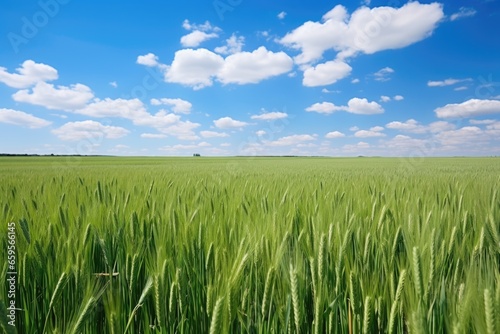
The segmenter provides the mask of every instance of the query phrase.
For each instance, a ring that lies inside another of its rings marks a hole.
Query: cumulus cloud
[[[356,132],[355,132],[354,136],[359,138],[378,137],[383,137],[387,136],[383,133],[381,132],[385,129],[384,128],[379,126],[374,126],[376,127],[373,127],[368,130],[360,130]]]
[[[47,126],[51,124],[51,122],[34,116],[30,114],[24,112],[11,109],[0,108],[0,123],[5,123],[25,127],[32,129],[41,128]]]
[[[139,55],[136,61],[137,63],[138,64],[150,67],[154,67],[159,65],[159,58],[155,55],[152,53],[148,53],[148,54],[140,56]]]
[[[232,54],[226,58],[222,67],[217,74],[218,79],[224,84],[231,83],[241,84],[256,83],[268,78],[289,72],[293,66],[293,61],[285,52],[274,52],[267,50],[263,45],[252,52],[243,52]]]
[[[235,52],[224,58],[218,54],[204,48],[194,49],[185,49],[179,50],[175,53],[173,61],[170,65],[156,64],[164,73],[166,82],[177,83],[192,87],[195,91],[212,85],[215,79],[224,84],[253,84],[269,78],[290,72],[293,66],[293,61],[285,52],[272,52],[262,46],[252,52]],[[237,49],[225,49],[221,51],[231,53]]]
[[[69,111],[81,108],[85,106],[87,102],[91,100],[94,96],[90,88],[82,84],[76,84],[68,87],[64,86],[56,86],[43,82],[38,82],[31,90],[29,89],[20,90],[12,95],[13,99],[18,102],[30,103],[30,104],[42,106],[48,109],[63,110]]]
[[[217,47],[213,50],[217,53],[226,55],[228,54],[232,54],[241,52],[242,48],[244,45],[244,37],[242,36],[237,36],[233,33],[230,38],[226,40],[226,45],[219,47]]]
[[[216,138],[229,137],[229,135],[228,134],[224,132],[208,131],[200,131],[200,135],[204,138]]]
[[[213,33],[207,33],[202,31],[196,30],[186,35],[181,37],[180,41],[183,47],[196,47],[198,46],[205,41],[213,38],[217,38],[219,34]]]
[[[498,113],[500,113],[500,100],[489,100],[471,99],[462,103],[456,104],[448,104],[443,107],[438,108],[434,110],[438,118],[466,118]]]
[[[330,102],[322,102],[320,103],[316,103],[305,109],[308,112],[315,112],[323,114],[330,114],[336,111],[342,110],[346,110],[341,106],[336,106],[336,105]]]
[[[404,97],[401,95],[396,95],[392,98],[396,101],[400,101],[404,100]]]
[[[214,76],[219,72],[224,65],[224,60],[221,56],[201,47],[200,49],[186,49],[180,50],[175,53],[174,60],[165,73],[165,78],[167,82],[183,84],[187,86],[191,86],[195,89],[200,89],[212,85]]]
[[[457,79],[449,78],[444,80],[438,81],[428,81],[427,85],[430,87],[441,87],[454,85],[458,83],[470,81],[472,81],[472,79],[471,78],[461,79]]]
[[[439,121],[433,122],[427,125],[423,125],[414,119],[409,119],[405,122],[395,121],[386,124],[386,128],[403,132],[415,133],[416,134],[428,133],[428,132],[432,133],[436,133],[455,129],[455,125],[444,121]]]
[[[338,131],[332,131],[334,132],[330,132],[325,135],[325,138],[329,139],[333,139],[338,138],[345,137],[345,134],[342,133]]]
[[[287,13],[283,11],[281,12],[277,15],[278,19],[282,20],[286,17]]]
[[[192,104],[189,102],[185,100],[178,98],[162,98],[160,99],[151,99],[151,104],[156,106],[160,105],[164,105],[171,106],[173,111],[176,113],[187,114],[191,113]]]
[[[391,98],[388,96],[381,96],[380,99],[381,102],[387,102],[391,101]]]
[[[73,141],[85,139],[98,138],[118,139],[125,136],[130,132],[126,129],[121,127],[111,126],[107,126],[95,121],[87,120],[88,121],[70,122],[65,124],[59,128],[52,130],[52,133],[56,135],[60,140]]]
[[[259,115],[253,115],[252,114],[251,119],[260,120],[264,120],[269,121],[278,119],[282,119],[288,117],[288,114],[283,112],[266,112]]]
[[[41,63],[36,63],[32,60],[27,60],[22,63],[20,67],[16,69],[16,73],[9,73],[6,68],[0,66],[0,81],[10,87],[20,89],[29,87],[37,83],[55,80],[58,78],[58,73],[56,69],[48,65]]]
[[[458,12],[451,15],[450,18],[451,21],[455,21],[455,20],[463,18],[468,17],[474,16],[477,12],[475,9],[466,7],[461,7]]]
[[[230,117],[223,117],[219,119],[214,121],[213,121],[216,127],[219,128],[224,129],[228,129],[241,128],[248,125],[248,123],[241,121],[235,120]]]
[[[319,64],[314,67],[307,68],[304,72],[303,85],[309,87],[322,86],[332,84],[343,78],[347,76],[351,73],[352,67],[346,63],[338,60],[334,60]]]
[[[138,99],[113,99],[107,98],[103,100],[98,99],[82,108],[75,111],[77,113],[97,118],[110,117],[127,118],[125,119],[135,120],[147,117],[150,114],[146,112],[144,104]]]
[[[268,146],[287,146],[301,144],[305,142],[317,140],[314,136],[306,134],[301,134],[303,135],[293,135],[287,136],[280,138],[275,141],[271,141],[264,143]]]
[[[358,114],[368,115],[373,114],[380,114],[384,112],[384,110],[381,105],[380,105],[374,101],[370,102],[365,98],[354,98],[348,101],[348,106],[346,111],[351,113]]]
[[[438,3],[424,4],[415,1],[406,4],[400,8],[385,7],[377,7],[373,8],[363,7],[359,8],[350,15],[344,6],[338,5],[324,15],[320,22],[309,21],[284,36],[279,42],[302,52],[294,58],[297,64],[307,64],[320,59],[326,50],[333,50],[339,52],[338,56],[342,58],[354,55],[359,52],[370,54],[384,50],[402,48],[422,40],[430,35],[444,16],[442,5]]]
[[[200,138],[195,134],[194,130],[198,128],[201,124],[188,121],[176,121],[174,124],[160,127],[158,128],[161,132],[166,134],[170,136],[173,136],[181,140],[196,140]]]
[[[260,137],[265,135],[266,133],[266,131],[262,130],[258,130],[257,132],[256,130],[256,135]]]
[[[384,112],[384,110],[381,105],[380,105],[374,101],[370,102],[365,98],[353,98],[349,100],[347,106],[336,106],[335,104],[328,102],[316,103],[305,109],[308,112],[316,112],[326,114],[330,114],[336,111],[345,111],[350,113],[367,115],[374,114],[379,114]]]
[[[184,20],[182,27],[192,33],[182,36],[180,40],[181,44],[185,47],[196,47],[205,41],[214,38],[218,37],[217,31],[218,32],[222,30],[216,26],[212,26],[208,20],[202,24],[198,24],[192,23],[188,20]]]

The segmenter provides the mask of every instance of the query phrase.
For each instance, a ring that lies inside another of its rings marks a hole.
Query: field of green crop
[[[13,333],[13,327],[8,324],[7,272],[8,222],[15,222],[16,238],[16,326],[18,333],[312,333],[500,333],[500,158],[387,159],[383,158],[135,158],[88,157],[84,158],[41,157],[0,158],[0,253],[2,276],[0,287],[0,327]]]

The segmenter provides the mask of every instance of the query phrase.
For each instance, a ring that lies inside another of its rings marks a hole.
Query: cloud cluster
[[[285,35],[279,43],[301,51],[300,54],[294,58],[297,64],[307,64],[320,60],[326,50],[334,50],[340,59],[360,53],[371,54],[384,50],[402,48],[422,40],[430,35],[444,16],[442,5],[438,3],[424,4],[415,1],[406,4],[400,8],[386,7],[378,7],[374,8],[360,7],[350,15],[344,6],[338,5],[323,16],[320,22],[309,21]]]
[[[381,105],[374,101],[369,102],[366,98],[358,98],[356,97],[349,100],[346,106],[338,106],[330,102],[316,103],[305,109],[308,112],[315,112],[325,114],[329,114],[333,113],[337,111],[344,111],[355,114],[368,115],[376,114],[380,114],[385,111]]]
[[[49,121],[39,118],[27,113],[21,111],[10,109],[0,108],[0,123],[5,123],[20,126],[26,127],[31,129],[35,129],[45,127],[51,124]]]
[[[57,70],[50,66],[42,63],[36,63],[32,60],[27,60],[22,63],[21,67],[17,68],[15,73],[9,73],[6,68],[0,66],[0,81],[10,87],[20,89],[29,87],[37,83],[56,80],[58,78],[58,74]]]
[[[262,46],[252,52],[235,52],[224,58],[220,55],[204,48],[196,49],[184,49],[177,51],[171,64],[163,67],[165,70],[165,81],[167,82],[180,84],[194,88],[195,90],[207,87],[212,86],[214,79],[224,84],[254,84],[266,79],[289,72],[293,66],[293,61],[285,52],[272,52]]]

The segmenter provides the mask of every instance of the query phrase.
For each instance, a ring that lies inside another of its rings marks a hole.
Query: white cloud
[[[351,113],[358,114],[370,115],[371,114],[379,114],[384,112],[384,110],[381,105],[375,102],[374,101],[370,102],[365,98],[354,98],[350,100],[349,99],[347,111]]]
[[[442,145],[453,146],[462,146],[462,147],[483,145],[488,139],[484,132],[478,127],[474,126],[467,126],[456,130],[446,131],[437,134],[435,137]]]
[[[389,67],[385,67],[374,73],[375,80],[377,81],[384,82],[390,80],[390,77],[389,77],[394,71],[393,69]]]
[[[136,63],[138,64],[150,67],[154,67],[159,65],[160,63],[158,62],[159,58],[155,55],[153,53],[149,53],[147,54],[142,56],[138,56]]]
[[[330,114],[336,111],[343,110],[344,110],[344,107],[338,106],[330,102],[322,102],[320,103],[316,103],[305,109],[308,112],[315,112],[325,114]]]
[[[396,101],[400,101],[404,100],[404,97],[401,95],[396,95],[392,98]]]
[[[356,78],[352,80],[351,79],[351,83],[356,84],[360,82],[361,81],[357,78]]]
[[[133,119],[133,123],[136,125],[139,125],[151,127],[158,129],[162,131],[165,128],[177,125],[182,122],[180,121],[181,117],[180,116],[172,113],[169,113],[165,110],[160,110],[160,111],[152,115],[146,112],[143,117],[138,117]]]
[[[223,147],[229,147],[232,145],[229,143],[221,143],[220,146]]]
[[[288,114],[283,112],[269,112],[258,115],[253,115],[252,114],[251,119],[262,120],[266,120],[268,121],[272,120],[281,119],[288,117]]]
[[[395,121],[386,124],[387,129],[392,129],[402,131],[417,133],[422,133],[425,131],[424,127],[415,120],[414,119],[410,119],[405,122]]]
[[[187,19],[183,21],[182,27],[187,30],[192,30],[209,31],[213,31],[218,32],[222,30],[214,25],[213,27],[209,21],[204,21],[206,22],[202,24],[198,24],[192,23]]]
[[[348,129],[353,132],[360,130],[359,129],[359,127],[355,126],[351,127]]]
[[[487,100],[471,99],[459,104],[448,104],[443,107],[438,108],[434,110],[438,118],[463,118],[472,117],[497,113],[500,113],[500,101],[496,100]]]
[[[220,56],[204,48],[198,49],[184,49],[176,52],[172,63],[165,73],[165,78],[167,82],[183,84],[184,85],[193,87],[195,89],[200,89],[212,85],[214,76],[220,71],[224,64],[224,59]]]
[[[438,133],[455,129],[456,127],[454,124],[443,121],[438,121],[430,123],[426,128],[426,131],[428,131],[432,133]]]
[[[460,86],[453,89],[456,91],[461,91],[466,90],[469,88],[466,86]]]
[[[77,113],[89,116],[101,118],[104,117],[116,117],[134,120],[146,118],[151,115],[147,113],[143,103],[138,99],[113,99],[107,98],[103,100],[98,99],[82,108],[75,111]]]
[[[325,135],[325,138],[332,139],[338,138],[345,137],[345,134],[342,133],[338,131],[332,131],[334,132],[330,132]]]
[[[441,87],[448,86],[463,82],[472,81],[472,79],[471,78],[461,79],[457,79],[450,78],[440,81],[428,81],[427,85],[430,87]]]
[[[113,82],[109,82],[109,85],[115,88],[119,87],[118,86],[117,82],[115,81],[111,81]]]
[[[207,33],[202,31],[196,30],[186,35],[181,37],[180,41],[183,47],[196,47],[198,46],[205,41],[213,38],[217,38],[219,34],[213,33]]]
[[[382,137],[387,136],[381,132],[385,129],[384,128],[379,126],[376,126],[371,128],[368,130],[360,130],[355,132],[354,136],[357,137],[361,138],[376,137]]]
[[[188,114],[191,112],[192,104],[189,102],[185,100],[178,98],[162,98],[160,99],[151,99],[151,101],[150,101],[152,105],[165,105],[172,106],[172,110],[176,113]]]
[[[384,50],[402,48],[424,39],[430,35],[444,16],[442,5],[438,3],[424,4],[417,2],[409,2],[400,8],[384,7],[369,8],[365,7],[358,8],[350,17],[345,7],[341,5],[337,5],[330,11],[324,15],[321,22],[315,22],[309,21],[287,34],[279,42],[302,52],[294,58],[297,64],[307,64],[320,59],[326,50],[336,50],[340,58],[351,56],[359,52],[370,54]]]
[[[90,88],[82,84],[76,84],[69,87],[63,86],[59,86],[55,87],[53,84],[49,84],[45,82],[38,82],[31,90],[27,89],[21,90],[12,95],[13,99],[18,102],[23,102],[42,106],[48,109],[63,110],[70,111],[84,107],[88,101],[95,97]]]
[[[287,13],[283,11],[281,12],[277,15],[278,19],[282,20],[286,17]]]
[[[59,86],[55,89],[53,85],[48,84],[44,82],[40,82],[33,88],[32,93],[27,89],[19,91],[12,95],[14,100],[20,102],[24,102],[36,105],[40,105],[50,109],[69,110],[83,106],[93,95],[89,88],[83,85],[77,84],[70,87]],[[61,117],[66,118],[66,116],[57,115]]]
[[[159,134],[147,133],[143,133],[139,136],[142,138],[155,139],[160,139],[168,137],[164,134]]]
[[[328,94],[333,93],[339,93],[342,91],[338,90],[328,90],[327,88],[323,88],[321,92],[324,93]]]
[[[230,38],[226,40],[226,45],[219,47],[215,48],[214,51],[220,54],[232,54],[241,52],[242,48],[244,45],[244,37],[242,36],[237,36],[233,33]]]
[[[391,101],[391,98],[388,96],[381,96],[380,99],[381,102],[387,102]]]
[[[455,125],[444,121],[439,121],[430,123],[426,126],[421,124],[417,121],[413,119],[410,119],[404,122],[394,121],[385,125],[389,129],[418,134],[429,133],[427,132],[433,133],[437,133],[441,132],[455,129]]]
[[[335,104],[328,102],[316,103],[306,109],[307,112],[316,112],[326,114],[330,114],[336,111],[345,111],[350,113],[367,115],[372,114],[379,114],[384,112],[383,107],[374,101],[370,102],[365,98],[353,98],[348,101],[348,106],[336,106]]]
[[[287,146],[300,144],[305,142],[317,140],[314,136],[310,135],[302,134],[304,135],[293,135],[282,137],[275,141],[266,142],[265,144],[269,146]]]
[[[489,119],[483,120],[476,120],[472,119],[468,121],[470,122],[468,123],[475,125],[489,125],[497,122],[494,120]]]
[[[217,74],[218,79],[224,84],[231,83],[241,84],[256,83],[268,78],[289,72],[293,66],[293,61],[285,52],[279,52],[275,53],[267,50],[263,45],[252,52],[242,52],[233,54],[227,57],[224,62],[222,67]]]
[[[262,46],[252,52],[237,52],[230,55],[225,58],[209,50],[203,48],[195,49],[186,49],[178,50],[175,54],[171,65],[164,65],[156,62],[154,66],[158,66],[161,70],[165,72],[165,82],[177,83],[191,87],[196,90],[212,85],[215,78],[224,84],[232,83],[241,84],[257,83],[268,78],[290,72],[293,66],[293,60],[285,53],[281,51],[276,53],[268,50]],[[237,51],[238,45],[233,45],[237,49],[223,49],[224,52],[230,52]]]
[[[334,60],[319,64],[314,67],[307,68],[304,72],[303,85],[309,87],[322,86],[332,84],[343,78],[347,76],[351,73],[352,67],[346,63],[338,60]]]
[[[11,109],[0,108],[0,123],[4,123],[16,125],[29,128],[31,129],[40,128],[47,126],[51,124],[51,122],[34,116],[30,114],[24,112]]]
[[[161,132],[166,134],[170,136],[173,136],[181,140],[196,140],[200,138],[193,131],[201,125],[199,123],[195,123],[188,121],[179,121],[175,123],[175,124],[158,128]]]
[[[130,132],[125,128],[113,126],[106,126],[98,122],[90,120],[87,121],[71,122],[65,124],[59,128],[51,131],[62,140],[74,141],[83,139],[100,138],[116,139],[127,135]]]
[[[455,20],[463,18],[468,17],[474,16],[477,12],[474,8],[461,7],[458,12],[451,15],[450,18],[451,21],[455,21]]]
[[[223,132],[209,131],[200,131],[200,135],[204,138],[219,138],[226,137],[230,136],[228,134]]]
[[[265,135],[266,133],[266,131],[262,130],[258,130],[257,132],[256,130],[256,135],[260,137]]]
[[[56,69],[48,65],[41,63],[36,63],[32,60],[27,60],[22,63],[20,67],[16,69],[16,73],[9,73],[6,68],[0,66],[0,81],[10,87],[20,89],[29,87],[37,83],[55,80],[58,78],[58,73]]]
[[[217,31],[218,32],[222,30],[217,27],[211,25],[209,20],[202,24],[198,24],[190,23],[189,20],[184,20],[182,27],[187,30],[192,32],[186,35],[181,37],[180,42],[185,47],[196,47],[205,41],[214,38],[218,37]]]
[[[214,121],[213,121],[215,125],[217,128],[226,129],[237,128],[241,128],[248,125],[248,123],[232,119],[231,117],[223,117],[219,119]]]

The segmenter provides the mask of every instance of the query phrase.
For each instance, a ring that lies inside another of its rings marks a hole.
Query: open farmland
[[[2,277],[7,277],[7,222],[16,222],[17,272],[17,329],[19,333],[223,333],[228,332],[273,333],[379,333],[499,333],[500,326],[500,158],[433,158],[425,159],[349,158],[205,158],[19,157],[0,159],[0,188]],[[0,291],[2,327],[12,330],[6,319],[7,283],[3,278]]]

